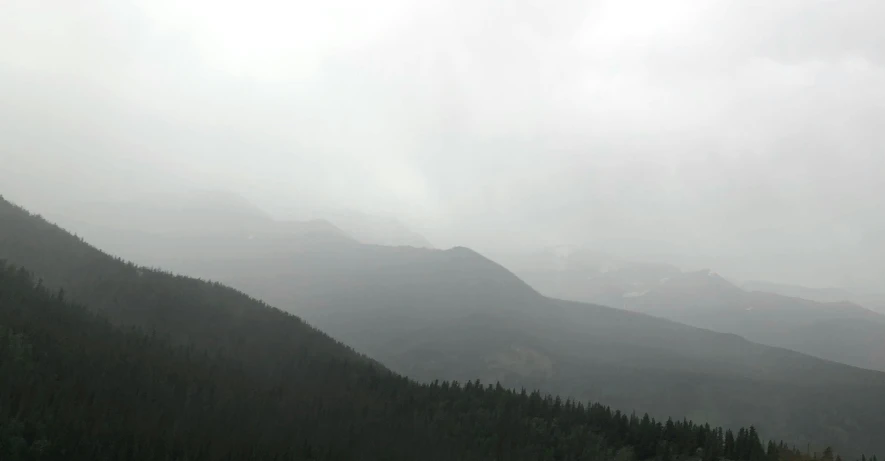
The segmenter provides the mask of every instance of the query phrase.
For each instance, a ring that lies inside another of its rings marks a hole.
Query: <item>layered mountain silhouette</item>
[[[839,290],[817,291],[820,302],[793,297],[810,291],[783,288],[783,294],[743,289],[714,272],[708,270],[684,272],[673,266],[627,262],[590,252],[574,251],[563,257],[545,259],[558,261],[557,265],[520,266],[527,281],[546,294],[572,300],[604,304],[673,320],[690,325],[727,333],[733,333],[759,343],[787,348],[819,357],[865,368],[885,370],[885,316],[847,300]],[[754,283],[749,288],[772,288],[778,285]]]
[[[65,231],[0,199],[0,377],[0,456],[5,461],[45,459],[100,460],[192,459],[197,460],[331,460],[374,459],[397,460],[578,460],[671,458],[703,452],[745,461],[765,461],[773,451],[784,461],[809,461],[797,450],[771,443],[766,450],[753,426],[733,432],[687,421],[659,421],[618,412],[599,404],[586,404],[469,381],[462,384],[445,381],[421,385],[394,374],[296,318],[221,285],[140,267],[106,255]]]
[[[433,248],[427,240],[395,219],[351,211],[315,213],[315,219],[303,221],[293,220],[277,220],[238,195],[216,191],[199,191],[134,200],[101,202],[78,207],[75,211],[54,212],[49,217],[113,254],[156,266],[167,263],[177,255],[224,258],[259,252],[293,251],[314,246],[338,246],[356,243]],[[182,259],[177,264],[186,264]]]
[[[155,251],[151,264],[226,283],[284,309],[297,313],[329,334],[399,372],[424,381],[440,379],[499,381],[506,386],[536,388],[578,398],[601,401],[627,412],[640,408],[659,418],[690,418],[733,427],[756,424],[760,430],[797,444],[818,446],[826,440],[844,453],[885,451],[878,429],[885,426],[885,417],[879,398],[885,390],[885,375],[751,342],[736,335],[713,332],[642,314],[589,304],[559,301],[544,297],[501,266],[468,249],[436,250],[359,244],[348,238],[328,238],[337,232],[324,232],[321,239],[303,239],[295,232],[278,247],[275,239],[260,251],[240,242],[241,237],[220,229],[204,236],[214,243],[195,252],[183,245],[173,252]],[[65,285],[89,272],[82,257],[99,258],[88,247],[54,231],[39,230],[47,225],[5,204],[2,220],[18,224],[3,227],[0,256],[28,267],[54,283]],[[707,286],[698,279],[711,274],[693,274],[673,286]],[[144,233],[145,245],[166,245],[154,233]],[[726,280],[707,280],[723,291],[730,288]],[[163,324],[160,317],[143,323],[155,327]],[[128,315],[149,315],[138,310]],[[79,261],[74,267],[65,260]]]
[[[349,210],[340,210],[338,211],[327,211],[315,213],[317,218],[327,220],[361,243],[391,246],[409,246],[419,248],[433,248],[432,244],[422,235],[412,230],[396,218],[387,216],[380,216]]]
[[[783,284],[761,281],[749,281],[740,285],[746,290],[767,292],[821,302],[838,302],[849,301],[885,315],[885,294],[873,292],[848,290],[843,288],[812,288],[795,285]]]
[[[153,267],[165,267],[170,263],[179,271],[191,259],[217,258],[221,260],[256,254],[271,255],[324,245],[338,246],[358,243],[355,239],[328,221],[319,219],[310,221],[278,221],[238,195],[212,191],[187,194],[172,194],[167,197],[152,197],[147,199],[97,203],[79,207],[76,211],[53,213],[50,218],[63,224],[66,228],[115,255]]]
[[[847,289],[839,288],[811,288],[802,286],[754,280],[745,282],[741,286],[744,290],[751,291],[768,292],[787,296],[821,302],[837,302],[850,301],[855,295]]]

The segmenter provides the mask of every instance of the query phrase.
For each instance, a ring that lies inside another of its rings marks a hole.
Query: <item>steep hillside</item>
[[[68,460],[237,459],[346,460],[354,459],[585,460],[663,458],[702,452],[710,459],[721,457],[751,461],[803,461],[801,454],[782,445],[764,448],[754,427],[733,432],[687,422],[631,417],[599,405],[585,405],[473,383],[419,385],[390,373],[292,317],[220,285],[144,269],[107,256],[48,223],[0,200],[0,258],[30,262],[46,280],[36,284],[28,272],[0,264],[0,377],[0,457],[5,460],[64,459]],[[68,302],[68,298],[95,302],[92,311]],[[64,291],[47,288],[58,284]]]
[[[773,293],[785,296],[798,298],[821,302],[835,302],[850,301],[854,295],[847,290],[839,288],[830,288],[816,289],[795,285],[781,284],[763,281],[747,281],[740,286],[747,291],[756,291]]]
[[[409,246],[419,248],[433,248],[433,246],[425,237],[410,229],[404,224],[393,217],[379,216],[347,210],[327,211],[314,213],[316,218],[330,221],[337,227],[343,230],[349,235],[362,243],[390,246]]]
[[[819,445],[829,439],[842,451],[880,452],[885,448],[875,428],[885,426],[885,414],[876,402],[885,388],[885,376],[749,342],[732,335],[714,333],[639,314],[591,305],[558,302],[546,299],[502,267],[463,247],[447,251],[348,244],[340,245],[308,245],[291,252],[214,257],[182,251],[178,260],[186,259],[193,274],[229,282],[255,296],[297,312],[327,332],[401,372],[420,379],[467,379],[500,380],[507,386],[539,388],[580,398],[604,401],[627,412],[639,407],[659,418],[687,416],[733,427],[758,423],[761,430],[799,444]],[[7,206],[8,217],[28,222],[3,235],[1,256],[29,265],[53,283],[81,286],[87,267],[66,245],[27,243],[69,238],[44,223],[36,227]],[[287,342],[289,338],[270,336],[250,341]],[[96,307],[108,301],[96,296]],[[158,318],[147,325],[162,325]]]
[[[395,370],[423,380],[442,378],[461,379],[474,375],[488,381],[499,380],[507,385],[535,387],[579,398],[603,401],[627,411],[638,406],[657,416],[666,415],[685,416],[735,427],[753,421],[766,433],[779,433],[787,440],[802,444],[834,439],[839,447],[863,446],[865,451],[881,450],[882,441],[872,428],[884,423],[881,415],[870,407],[885,386],[883,374],[832,363],[785,350],[755,344],[737,336],[721,334],[647,316],[594,305],[546,301],[529,311],[482,310],[425,321],[413,315],[413,308],[379,306],[310,317],[316,325],[377,358]]]
[[[247,248],[254,252],[264,246],[278,249],[291,249],[296,242],[302,245],[334,244],[339,245],[347,241],[390,246],[410,246],[418,248],[432,248],[431,244],[421,235],[411,230],[395,218],[373,215],[351,211],[301,213],[297,215],[310,219],[292,220],[276,219],[245,199],[234,194],[214,191],[183,192],[135,200],[96,202],[54,211],[49,218],[104,249],[125,258],[136,259],[147,264],[167,260],[182,247],[189,247],[193,251],[204,248],[217,254],[235,256],[238,249]]]
[[[277,369],[277,379],[258,378],[221,354],[208,355],[192,348],[172,347],[154,335],[115,328],[101,316],[65,301],[62,292],[53,293],[37,283],[23,270],[0,265],[0,370],[5,379],[0,382],[0,457],[10,461],[44,459],[87,460],[219,459],[257,460],[446,459],[606,460],[616,455],[626,460],[685,455],[703,448],[709,457],[723,456],[749,461],[802,460],[801,454],[782,445],[764,448],[754,428],[734,433],[687,422],[667,422],[616,413],[604,407],[508,391],[499,386],[485,387],[479,383],[418,385],[370,365],[289,351]]]
[[[276,358],[266,354],[270,350],[311,350],[334,357],[361,360],[350,349],[329,339],[323,334],[297,318],[283,313],[230,288],[140,267],[110,256],[92,247],[79,238],[44,220],[0,199],[0,258],[12,264],[25,266],[50,287],[63,288],[71,298],[104,312],[113,323],[135,325],[150,331],[155,330],[168,336],[176,343],[223,349],[259,370]],[[265,332],[261,336],[246,334],[250,329]],[[146,238],[145,245],[153,244]]]
[[[622,259],[612,255],[575,246],[549,248],[529,253],[505,253],[500,255],[500,261],[542,294],[561,299],[596,303],[621,308],[622,298],[641,295],[648,285],[655,285],[660,281],[682,273],[677,267],[665,264],[639,263]]]
[[[559,303],[543,298],[501,267],[465,249],[394,256],[377,248],[355,247],[346,256],[317,253],[275,267],[255,261],[248,274],[225,274],[224,280],[280,306],[293,306],[313,324],[403,373],[422,379],[465,379],[470,376],[606,402],[625,411],[641,406],[657,416],[686,416],[735,427],[757,422],[768,433],[779,433],[798,443],[814,443],[818,440],[838,440],[840,447],[857,445],[880,449],[881,442],[867,428],[884,423],[868,406],[885,387],[883,376],[748,342],[736,336],[722,335],[636,314],[591,305]],[[324,271],[305,279],[306,268],[324,265]],[[836,401],[821,401],[820,394],[835,395]]]
[[[849,302],[822,303],[765,292],[748,292],[707,271],[691,273],[684,273],[649,288],[641,296],[623,297],[621,307],[666,318],[696,326],[739,335],[756,342],[783,347],[855,366],[885,371],[885,317],[879,314]]]
[[[870,293],[863,291],[856,292],[841,288],[835,288],[817,289],[800,286],[758,281],[748,281],[741,286],[746,290],[767,292],[821,302],[833,302],[850,301],[885,315],[885,294],[879,293]]]
[[[885,316],[848,301],[841,291],[833,290],[817,292],[819,302],[792,297],[797,294],[809,294],[808,290],[780,288],[786,295],[762,291],[751,291],[741,288],[710,270],[684,272],[672,266],[619,261],[614,258],[588,258],[586,252],[574,251],[554,259],[548,254],[544,261],[559,260],[560,264],[552,268],[550,264],[536,265],[529,261],[514,261],[521,275],[535,288],[547,295],[575,301],[596,303],[644,313],[726,333],[733,333],[763,344],[788,348],[819,357],[859,367],[885,371]],[[753,283],[750,287],[778,287],[770,284]]]
[[[245,255],[261,254],[267,256],[296,252],[307,247],[328,245],[338,246],[356,243],[354,239],[327,221],[322,220],[302,221],[277,221],[244,199],[227,194],[197,193],[190,195],[172,195],[164,200],[160,197],[149,200],[99,203],[86,207],[80,207],[75,211],[53,213],[52,218],[86,240],[117,256],[149,266],[173,266],[179,270],[188,268],[187,264],[190,259],[234,260]]]

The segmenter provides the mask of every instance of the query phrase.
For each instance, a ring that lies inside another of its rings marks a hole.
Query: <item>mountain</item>
[[[351,236],[325,220],[297,221],[278,221],[239,196],[211,191],[155,197],[147,199],[97,203],[78,207],[73,211],[58,211],[50,216],[78,235],[115,255],[147,265],[157,267],[172,261],[175,267],[186,266],[188,258],[230,260],[240,256],[257,254],[270,255],[296,251],[300,248],[317,245],[345,245],[356,242]]]
[[[48,216],[108,252],[150,266],[173,267],[180,271],[192,272],[187,258],[229,260],[248,254],[290,252],[312,246],[331,247],[359,243],[426,248],[433,247],[428,241],[395,219],[348,211],[314,214],[312,219],[303,221],[275,219],[245,199],[234,194],[215,191],[198,191],[187,193],[178,193],[135,200],[93,203],[70,210],[58,210]]]
[[[741,286],[746,290],[767,292],[821,302],[834,302],[847,301],[852,302],[879,313],[885,314],[885,294],[879,293],[856,292],[842,288],[812,288],[795,285],[782,284],[760,281],[748,281]]]
[[[639,263],[623,259],[609,254],[580,247],[581,246],[565,246],[549,247],[538,251],[522,253],[511,252],[499,255],[499,260],[541,293],[561,299],[596,303],[616,307],[623,307],[623,298],[642,294],[646,286],[653,285],[681,273],[680,269],[672,265],[660,263]]]
[[[508,386],[538,388],[578,398],[602,401],[626,411],[639,406],[658,418],[669,416],[706,420],[731,427],[756,423],[764,433],[775,433],[802,445],[830,439],[841,449],[854,445],[870,452],[883,449],[881,440],[869,428],[885,422],[868,407],[885,388],[885,374],[850,367],[785,350],[752,343],[735,335],[717,333],[645,315],[594,305],[557,301],[543,297],[500,266],[467,249],[390,252],[384,247],[355,247],[332,254],[314,253],[279,265],[252,263],[248,274],[214,273],[247,292],[282,306],[291,306],[316,326],[396,370],[419,380],[480,378],[487,382],[499,381]],[[305,279],[306,267],[324,267]]]
[[[16,264],[27,264],[34,272],[0,263],[0,377],[0,456],[4,460],[64,459],[69,460],[235,459],[322,460],[379,459],[543,460],[666,459],[704,452],[706,457],[756,461],[809,461],[797,451],[772,444],[765,449],[755,428],[728,431],[686,421],[663,421],[617,412],[606,407],[484,385],[479,382],[419,384],[397,376],[292,316],[221,285],[147,269],[110,257],[57,227],[0,199],[0,258]],[[469,252],[457,250],[451,257],[482,266],[486,263]],[[513,281],[506,276],[488,280],[499,284]]]
[[[409,246],[419,248],[433,248],[432,244],[423,236],[411,229],[394,217],[373,215],[350,210],[341,210],[339,211],[327,211],[315,213],[315,217],[321,219],[329,221],[361,243],[389,246]]]
[[[629,309],[652,314],[697,326],[741,335],[753,341],[787,348],[824,358],[866,368],[885,370],[885,316],[849,302],[835,302],[823,303],[771,293],[743,290],[712,273],[701,271],[683,274],[649,290],[644,296],[625,299],[624,306]]]
[[[826,303],[849,301],[855,296],[850,291],[840,288],[810,288],[797,285],[781,284],[771,282],[759,281],[749,281],[742,284],[741,287],[748,291],[768,292],[791,297]]]
[[[142,196],[125,196],[121,198],[109,197],[103,200],[74,203],[63,203],[53,208],[47,209],[47,215],[53,219],[83,225],[89,225],[99,228],[119,230],[138,229],[146,232],[197,231],[221,227],[231,227],[238,228],[270,221],[270,216],[241,196],[231,193],[211,190],[173,191],[165,194]]]
[[[211,255],[182,248],[164,267],[227,283],[272,304],[296,312],[326,332],[400,372],[426,382],[437,379],[499,381],[507,387],[538,388],[583,400],[601,401],[627,412],[639,408],[660,419],[688,417],[734,428],[755,423],[764,434],[775,434],[796,444],[818,446],[826,439],[844,453],[885,452],[876,428],[885,425],[885,414],[876,402],[885,388],[885,375],[825,361],[785,350],[752,343],[734,335],[716,333],[637,313],[593,305],[558,301],[542,296],[503,267],[466,248],[442,250],[364,245],[347,240],[317,244],[290,243],[285,251]],[[59,265],[20,254],[18,260],[39,272],[60,270]],[[62,249],[42,247],[45,259],[68,258]],[[25,241],[35,238],[34,230],[20,229],[15,239]]]
[[[827,302],[812,301],[790,296],[808,294],[812,291],[791,287],[780,287],[783,294],[745,290],[710,270],[684,272],[673,266],[620,261],[610,256],[600,256],[579,249],[555,255],[549,251],[535,260],[547,264],[536,264],[532,261],[513,261],[531,285],[549,295],[576,301],[597,303],[648,314],[715,331],[737,334],[752,341],[793,350],[855,366],[885,371],[885,316],[847,301],[846,292],[835,290],[817,291],[817,299]],[[755,283],[747,286],[765,288],[776,285]]]

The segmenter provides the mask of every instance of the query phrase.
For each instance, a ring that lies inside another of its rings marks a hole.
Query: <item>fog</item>
[[[397,217],[441,248],[463,244],[491,254],[566,244],[584,245],[636,258],[665,260],[688,267],[713,267],[734,277],[821,286],[855,286],[878,290],[885,263],[885,132],[885,35],[880,26],[885,4],[877,0],[689,1],[377,1],[333,0],[329,2],[124,0],[65,1],[5,0],[0,8],[0,194],[38,212],[76,213],[93,203],[192,189],[218,190],[240,195],[274,216],[299,219],[328,210],[351,210]]]

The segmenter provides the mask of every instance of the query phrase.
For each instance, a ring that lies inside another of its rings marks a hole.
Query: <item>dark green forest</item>
[[[847,456],[885,452],[881,428],[885,427],[885,373],[828,361],[790,350],[751,342],[742,336],[694,327],[661,318],[599,305],[561,301],[545,297],[502,266],[471,249],[460,247],[444,250],[378,246],[291,235],[285,245],[247,236],[264,228],[266,234],[277,235],[275,221],[240,226],[203,226],[198,232],[158,233],[136,231],[113,244],[103,243],[136,259],[184,274],[216,280],[302,318],[319,329],[403,375],[424,382],[443,380],[501,382],[505,387],[535,389],[584,401],[600,401],[626,412],[638,409],[660,419],[685,417],[733,429],[755,425],[763,434],[774,434],[812,451],[822,451],[828,444]],[[51,275],[57,269],[51,254],[30,254],[16,262]],[[858,332],[828,329],[814,333],[825,341],[850,341]],[[26,228],[18,234],[19,247],[33,237]],[[795,323],[805,322],[802,312],[793,312]],[[715,312],[715,302],[700,302]],[[865,347],[867,354],[875,355],[875,348]],[[176,215],[161,220],[175,223]]]
[[[763,443],[754,427],[731,431],[685,420],[665,421],[618,412],[601,404],[589,404],[472,381],[420,384],[393,373],[292,316],[222,285],[142,268],[104,254],[57,227],[0,200],[0,257],[9,260],[0,267],[0,458],[4,460],[239,460],[258,459],[351,460],[629,460],[693,458],[762,461],[805,459],[809,457],[782,443]]]
[[[599,404],[589,405],[524,391],[518,392],[478,382],[417,384],[397,376],[368,361],[292,351],[278,357],[273,369],[276,380],[258,376],[224,354],[190,346],[170,346],[155,333],[114,326],[102,315],[66,301],[64,291],[51,291],[24,270],[3,264],[0,274],[0,391],[0,454],[4,460],[283,459],[347,460],[352,459],[509,459],[518,460],[673,459],[681,455],[700,455],[705,461],[723,458],[756,461],[800,458],[799,454],[781,444],[762,445],[754,427],[734,433],[687,421],[660,421],[616,412]]]

